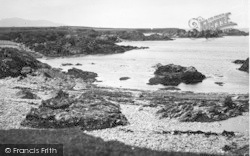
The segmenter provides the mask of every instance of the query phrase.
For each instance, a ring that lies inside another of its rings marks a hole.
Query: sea
[[[167,88],[171,86],[155,85],[148,85],[149,79],[154,77],[155,65],[159,63],[163,65],[172,64],[184,66],[192,66],[202,73],[207,77],[201,83],[193,84],[186,84],[182,83],[177,86],[175,86],[183,91],[187,91],[207,93],[211,92],[212,93],[222,92],[229,93],[249,93],[249,73],[237,70],[241,65],[232,63],[235,60],[240,59],[245,60],[249,55],[249,36],[229,36],[227,37],[206,39],[204,38],[195,39],[185,38],[177,38],[172,41],[125,41],[117,44],[120,45],[125,45],[149,47],[148,49],[141,49],[128,51],[124,53],[105,55],[90,55],[78,57],[70,57],[47,59],[41,59],[39,60],[56,68],[61,68],[65,71],[73,67],[81,69],[85,71],[91,71],[98,74],[96,85],[100,86],[133,89],[154,90]],[[62,66],[63,63],[72,63],[72,66]],[[121,81],[120,77],[129,77],[129,79]],[[222,85],[215,84],[218,82],[224,83]],[[76,66],[77,63],[83,64],[80,66]]]

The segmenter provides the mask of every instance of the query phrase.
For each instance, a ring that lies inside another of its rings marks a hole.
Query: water
[[[228,37],[205,40],[207,39],[177,39],[173,41],[135,41],[118,43],[121,45],[146,46],[150,49],[133,50],[122,54],[88,56],[73,58],[43,59],[40,61],[47,63],[52,66],[58,68],[62,68],[65,70],[74,67],[87,71],[92,71],[98,73],[98,80],[102,82],[97,82],[95,83],[101,86],[117,87],[137,89],[155,90],[160,88],[164,88],[166,86],[158,85],[147,85],[149,79],[154,76],[153,74],[155,70],[152,66],[158,63],[160,63],[164,65],[172,63],[177,65],[188,66],[194,66],[199,71],[208,77],[201,83],[193,85],[180,84],[178,87],[183,91],[206,92],[216,92],[239,93],[249,93],[249,77],[248,73],[237,70],[240,66],[231,62],[237,59],[245,59],[249,56],[248,52],[249,50],[248,39],[250,38],[242,36],[243,37]],[[64,67],[60,65],[63,63],[73,63],[71,64],[81,63],[83,66],[68,66]],[[131,78],[125,81],[120,81],[119,77],[129,77]],[[217,82],[221,82],[225,83],[222,87],[214,83]]]

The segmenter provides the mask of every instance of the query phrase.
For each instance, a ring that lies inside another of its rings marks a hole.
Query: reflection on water
[[[194,66],[199,71],[208,77],[201,83],[193,85],[180,84],[178,87],[183,91],[206,92],[218,92],[241,93],[245,93],[249,92],[248,82],[249,76],[247,73],[237,70],[240,66],[231,62],[237,59],[246,59],[248,56],[248,37],[223,37],[225,38],[209,39],[210,40],[202,39],[193,40],[189,39],[177,39],[173,41],[135,41],[118,43],[121,45],[146,46],[150,49],[134,50],[122,54],[106,55],[98,55],[73,58],[63,58],[46,60],[42,59],[41,61],[49,64],[54,67],[59,67],[65,70],[73,67],[71,66],[62,67],[61,63],[81,63],[83,66],[73,66],[86,71],[92,71],[98,73],[98,78],[101,82],[95,83],[104,86],[119,87],[128,88],[153,90],[165,87],[161,85],[151,86],[147,84],[149,79],[152,77],[155,70],[152,66],[158,63],[160,63],[164,65],[172,63],[184,66]],[[118,80],[121,77],[130,77],[130,79],[123,81]],[[224,82],[225,84],[221,87],[214,82]]]

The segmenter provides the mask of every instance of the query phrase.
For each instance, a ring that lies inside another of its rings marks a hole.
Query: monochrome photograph
[[[0,156],[183,156],[249,156],[249,0],[243,0],[63,0],[0,0]]]

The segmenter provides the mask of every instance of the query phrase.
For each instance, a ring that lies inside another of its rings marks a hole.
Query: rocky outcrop
[[[249,58],[247,58],[239,69],[239,70],[244,71],[249,73]]]
[[[175,118],[179,120],[181,122],[209,122],[225,120],[229,118],[234,117],[241,115],[242,115],[243,112],[248,112],[249,110],[248,106],[249,108],[248,100],[244,101],[233,101],[231,97],[225,97],[225,99],[223,100],[185,100],[177,102],[170,102],[163,106],[165,107],[161,109],[157,112],[162,118]]]
[[[121,113],[119,105],[106,101],[103,97],[95,95],[91,92],[87,92],[83,94],[79,97],[69,96],[69,94],[62,91],[59,91],[55,97],[47,100],[43,101],[39,108],[32,108],[28,114],[27,114],[26,118],[22,123],[23,126],[26,126],[38,128],[56,128],[75,127],[77,126],[87,130],[94,129],[99,129],[112,127],[120,125],[124,125],[128,123],[126,117]]]
[[[202,74],[195,69],[197,68],[191,67],[183,67],[179,65],[169,64],[170,65],[160,66],[158,67],[154,73],[155,75],[155,77],[154,77],[149,80],[149,84],[151,85],[155,85],[159,84],[176,86],[183,82],[183,83],[190,84],[201,82],[202,82],[203,79],[205,79],[205,75]]]
[[[96,81],[96,77],[98,76],[96,73],[87,71],[83,71],[79,69],[75,68],[71,68],[73,69],[69,69],[67,73],[69,75],[71,75],[75,77],[76,78],[80,78],[88,82],[92,82]]]
[[[28,53],[24,51],[20,51],[16,49],[10,48],[0,48],[0,78],[9,77],[7,76],[15,77],[20,76],[24,76],[32,72],[37,69],[42,68],[50,68],[50,66],[41,62],[37,60]]]

